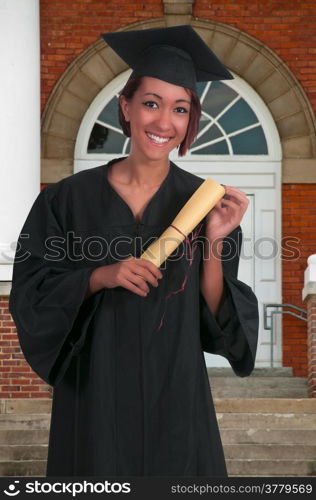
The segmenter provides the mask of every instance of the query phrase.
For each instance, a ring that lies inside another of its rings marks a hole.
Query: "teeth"
[[[157,136],[153,134],[147,133],[148,137],[155,141],[155,142],[160,143],[165,143],[169,141],[169,138],[165,138]]]

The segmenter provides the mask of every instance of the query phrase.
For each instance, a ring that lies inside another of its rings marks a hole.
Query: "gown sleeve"
[[[50,385],[57,385],[64,375],[72,359],[82,348],[90,321],[96,308],[98,298],[94,295],[84,301],[92,267],[75,267],[66,251],[66,234],[58,216],[58,202],[55,195],[54,186],[48,186],[40,193],[35,201],[19,236],[15,258],[11,293],[9,303],[10,312],[16,324],[20,344],[25,358],[35,372]]]
[[[242,241],[242,233],[240,225],[225,238],[223,243],[222,260],[224,279],[224,294],[216,317],[209,308],[201,292],[200,295],[200,308],[201,342],[203,351],[213,354],[221,355],[227,359],[236,375],[243,377],[250,375],[254,367],[257,347],[259,318],[258,311],[258,301],[251,288],[237,278],[239,259]]]

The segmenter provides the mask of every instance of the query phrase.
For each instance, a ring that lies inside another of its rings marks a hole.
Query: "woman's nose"
[[[157,116],[156,114],[156,126],[162,131],[167,131],[171,129],[172,125],[172,121],[169,110],[160,110],[160,112]]]

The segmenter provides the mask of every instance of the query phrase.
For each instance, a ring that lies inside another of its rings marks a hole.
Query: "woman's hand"
[[[235,187],[225,186],[225,193],[228,197],[220,200],[208,214],[206,218],[206,235],[211,242],[222,239],[226,236],[239,225],[248,206],[249,201],[245,193]]]
[[[153,264],[145,260],[132,257],[127,259],[110,265],[102,266],[94,270],[90,277],[89,288],[87,292],[86,298],[103,288],[114,288],[120,286],[137,294],[144,297],[149,293],[149,287],[147,282],[156,288],[158,285],[158,279],[162,279],[162,274],[158,268]]]

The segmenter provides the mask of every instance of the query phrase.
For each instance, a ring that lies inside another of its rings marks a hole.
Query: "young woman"
[[[203,180],[181,169],[169,160],[169,153],[178,146],[180,155],[184,155],[197,133],[200,106],[195,90],[195,79],[200,71],[194,65],[190,46],[200,52],[202,41],[189,26],[156,30],[111,34],[108,43],[131,47],[130,37],[139,42],[137,64],[120,97],[120,120],[125,134],[131,137],[131,150],[127,157],[115,159],[105,165],[81,172],[44,189],[35,202],[20,235],[10,300],[10,309],[15,320],[21,345],[26,358],[35,371],[54,388],[47,474],[58,476],[139,475],[226,476],[227,471],[202,350],[227,357],[237,376],[250,375],[254,365],[257,341],[258,321],[257,300],[249,287],[237,279],[238,261],[241,242],[240,222],[248,204],[246,195],[237,188],[226,186],[225,202],[219,202],[181,247],[160,269],[139,257],[144,249],[166,229]],[[210,68],[203,68],[203,79],[209,69],[217,71],[220,64],[207,47]],[[195,244],[198,230],[204,245]],[[219,77],[229,77],[224,67]]]

